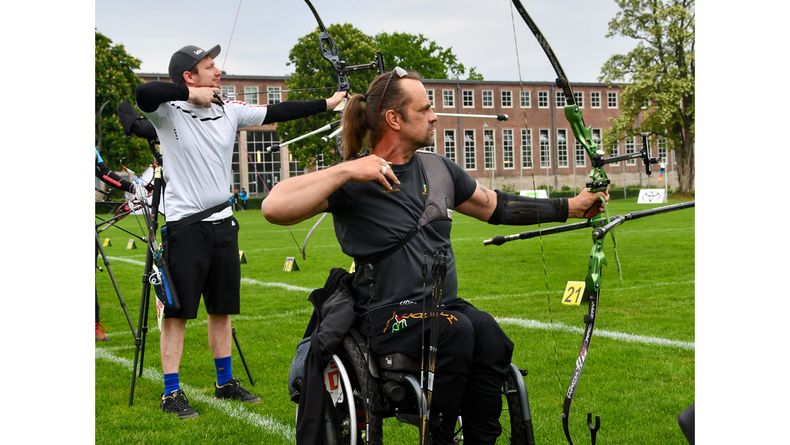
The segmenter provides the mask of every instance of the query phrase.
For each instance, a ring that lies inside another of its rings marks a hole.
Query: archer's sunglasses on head
[[[384,101],[386,97],[387,92],[393,77],[393,75],[397,75],[400,79],[407,75],[407,71],[400,67],[396,66],[391,73],[386,83],[381,95],[377,109],[377,114],[381,112],[382,106]]]

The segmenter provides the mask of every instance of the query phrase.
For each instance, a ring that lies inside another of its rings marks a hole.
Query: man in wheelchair
[[[419,75],[399,68],[376,77],[365,94],[352,95],[344,108],[342,146],[344,161],[330,168],[290,178],[277,184],[262,204],[264,218],[275,224],[292,225],[327,210],[333,214],[335,232],[343,252],[354,258],[356,271],[347,281],[362,323],[359,327],[371,351],[381,357],[405,359],[418,364],[428,377],[423,384],[429,401],[429,427],[433,444],[451,443],[458,414],[463,418],[464,440],[466,444],[494,444],[501,431],[499,418],[502,407],[501,389],[512,358],[513,344],[492,317],[457,296],[457,276],[450,235],[454,210],[492,224],[527,225],[543,222],[563,222],[569,217],[592,217],[602,210],[598,196],[585,190],[571,199],[538,199],[517,196],[484,188],[455,163],[442,156],[418,149],[433,144],[437,119]]]

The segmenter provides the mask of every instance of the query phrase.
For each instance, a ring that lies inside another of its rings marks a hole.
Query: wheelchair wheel
[[[326,410],[325,425],[327,429],[327,437],[330,445],[358,445],[359,435],[357,428],[357,402],[355,398],[351,372],[337,355],[333,355],[332,359],[327,366],[324,372],[324,384],[333,405]]]
[[[527,391],[523,378],[522,372],[513,364],[511,364],[502,389],[504,399],[502,416],[503,420],[503,431],[499,442],[515,445],[534,445],[534,435]]]
[[[325,443],[329,445],[362,445],[361,436],[358,430],[357,417],[357,408],[359,401],[355,396],[356,391],[351,380],[355,377],[337,355],[333,355],[323,373],[324,386],[327,391],[327,406],[324,419],[324,431]],[[297,406],[295,420],[298,425],[298,408]]]
[[[324,420],[324,436],[328,445],[380,445],[382,440],[382,421],[380,417],[371,414],[370,405],[378,393],[368,392],[369,377],[364,352],[351,337],[345,337],[343,350],[334,355],[324,371],[324,385],[327,392],[328,402]]]
[[[500,444],[523,445],[534,445],[534,437],[527,391],[523,379],[522,373],[515,365],[511,364],[501,391],[503,398],[502,411],[500,417],[500,422],[502,426],[502,432],[496,443]],[[464,443],[462,418],[459,416],[453,443],[459,445]]]

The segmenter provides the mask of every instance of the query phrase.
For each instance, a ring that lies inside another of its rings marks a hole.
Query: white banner
[[[641,189],[639,193],[638,199],[637,203],[641,204],[645,204],[662,203],[666,202],[666,195],[664,189]]]
[[[548,198],[547,190],[543,189],[539,189],[537,190],[520,190],[519,196],[520,195],[521,196],[539,198]]]

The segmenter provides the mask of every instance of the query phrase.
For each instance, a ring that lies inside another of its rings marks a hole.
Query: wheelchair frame
[[[383,440],[382,420],[393,416],[400,421],[420,427],[420,419],[428,406],[417,377],[412,371],[393,371],[379,369],[367,348],[363,336],[353,330],[343,341],[342,350],[334,354],[323,375],[324,384],[333,405],[327,408],[324,423],[325,442],[332,445],[381,445]],[[507,410],[510,429],[503,428],[503,435],[500,440],[507,434],[508,443],[516,445],[534,445],[534,434],[527,388],[523,378],[527,373],[511,363],[502,392],[504,397],[503,412]],[[459,417],[460,428],[455,435],[454,444],[463,443],[463,432],[461,418]]]

